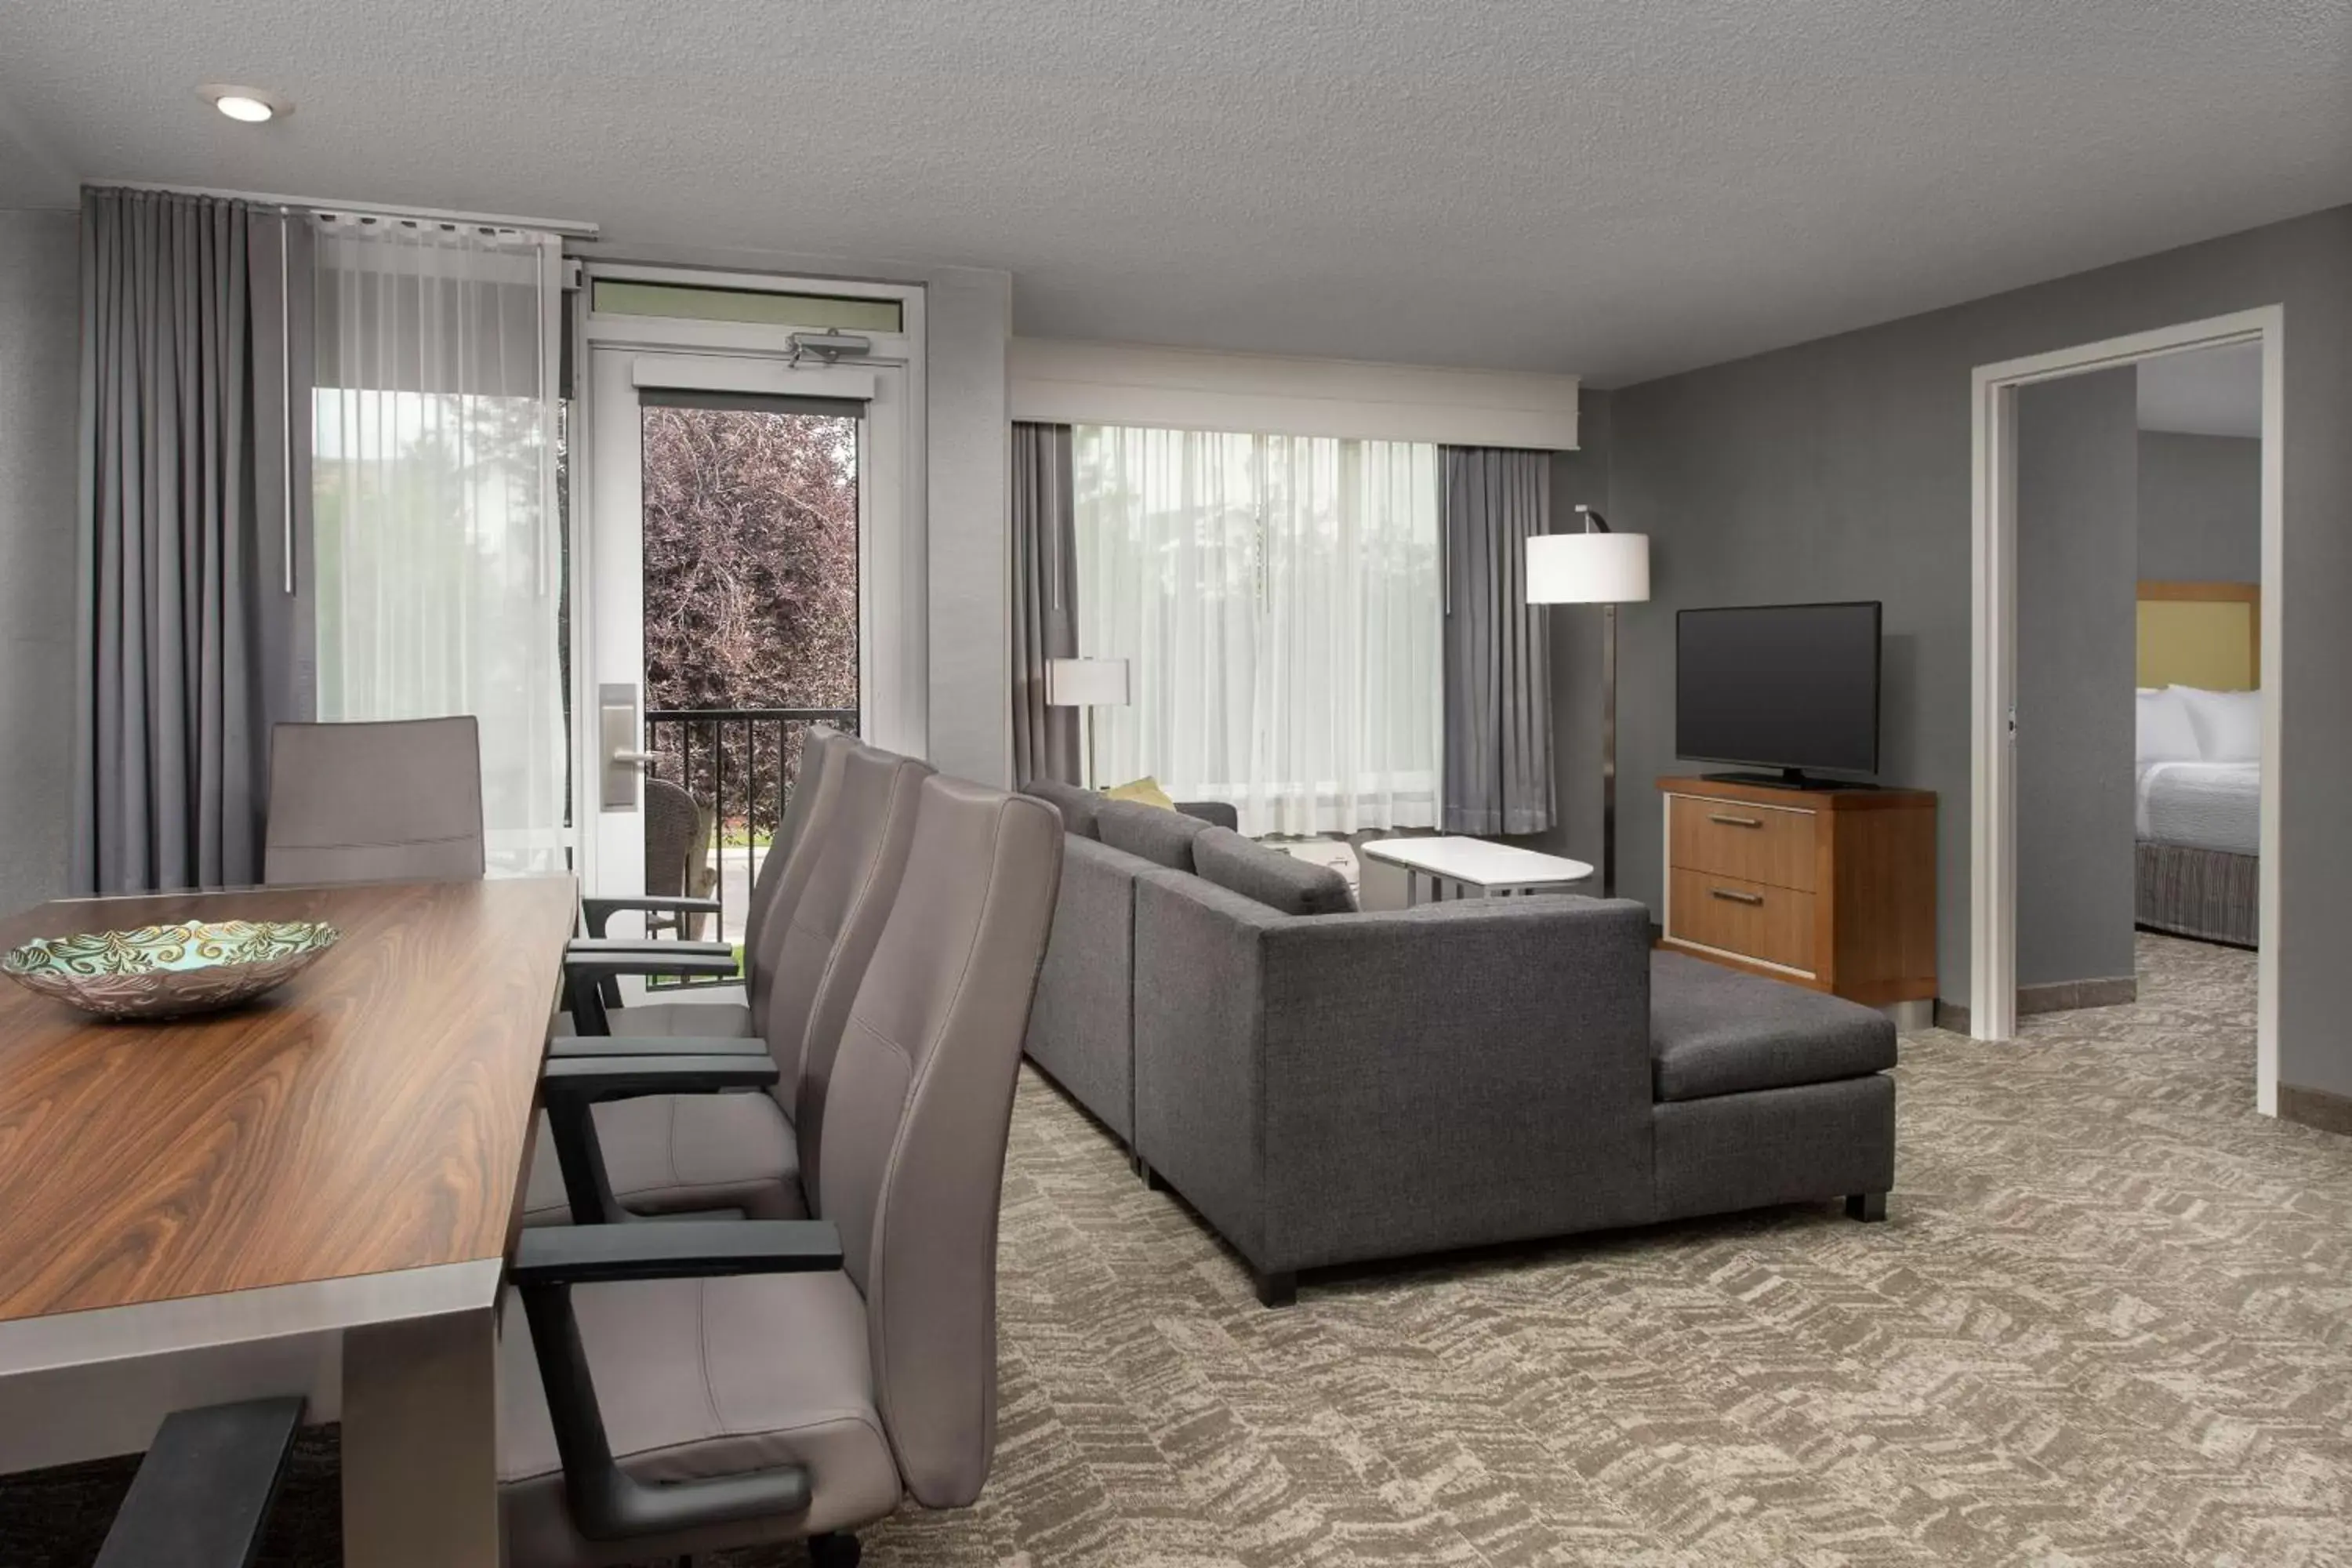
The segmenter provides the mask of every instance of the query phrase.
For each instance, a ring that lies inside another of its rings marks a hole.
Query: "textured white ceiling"
[[[76,176],[139,178],[594,219],[614,238],[1010,268],[1022,332],[1581,373],[1605,385],[1796,341],[2352,200],[2352,0],[12,0],[0,14],[0,132],[1,203],[69,199]],[[201,80],[250,82],[296,100],[292,120],[256,130],[221,120],[192,93]]]
[[[2138,426],[2146,430],[2218,436],[2253,437],[2261,435],[2262,351],[2258,342],[2166,356],[2143,363],[2137,367]]]

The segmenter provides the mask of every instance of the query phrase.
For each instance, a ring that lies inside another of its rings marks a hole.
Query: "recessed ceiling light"
[[[225,84],[206,84],[199,88],[199,93],[223,114],[243,122],[258,123],[291,115],[293,103],[278,96],[255,88]]]

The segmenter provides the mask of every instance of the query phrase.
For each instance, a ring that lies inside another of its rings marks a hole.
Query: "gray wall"
[[[2283,1083],[2352,1094],[2352,1036],[2342,1029],[2336,973],[2352,923],[2336,889],[2352,883],[2352,825],[2330,807],[2352,765],[2352,704],[2341,700],[2343,671],[2352,668],[2352,622],[2336,606],[2352,562],[2352,208],[2341,208],[1942,310],[1617,391],[1612,401],[1609,486],[1612,522],[1654,535],[1654,603],[1627,613],[1623,773],[1631,782],[1620,834],[1628,891],[1656,900],[1660,810],[1648,779],[1672,768],[1673,610],[1681,605],[1854,597],[1886,603],[1884,779],[1939,792],[1939,971],[1942,994],[1965,1000],[1968,982],[1970,592],[1969,372],[1975,366],[2273,303],[2285,309],[2284,748],[2281,759],[2284,920],[2278,933]]]
[[[2134,709],[2137,499],[2137,372],[2128,367],[2023,387],[2017,404],[2018,787],[2017,980],[2021,987],[2135,974]]]
[[[2260,583],[2260,440],[2249,437],[2142,431],[2138,435],[2139,576],[2159,581]]]
[[[1006,353],[1012,327],[1011,276],[1000,270],[938,269],[927,278],[929,603],[929,760],[944,771],[1000,786],[1011,784],[1011,612],[1009,504],[1010,446]]]
[[[79,305],[77,213],[0,210],[0,913],[60,895],[66,890],[70,811],[74,668]]]

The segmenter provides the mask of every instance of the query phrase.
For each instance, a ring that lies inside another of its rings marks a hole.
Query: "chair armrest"
[[[830,1221],[683,1220],[637,1226],[550,1226],[525,1229],[520,1237],[509,1278],[521,1288],[631,1280],[712,1278],[750,1274],[834,1271],[843,1267],[843,1245],[836,1226]]]
[[[722,912],[720,904],[713,900],[677,897],[648,896],[645,897],[587,897],[581,900],[583,919],[593,938],[604,938],[606,923],[613,913],[624,910],[688,914]]]
[[[94,1568],[149,1568],[166,1563],[191,1568],[243,1568],[252,1561],[285,1471],[305,1401],[290,1395],[179,1411],[166,1416],[137,1470],[97,1557]]]
[[[550,1041],[550,1057],[554,1058],[629,1057],[700,1056],[767,1056],[766,1042],[755,1037],[593,1037],[565,1036]]]
[[[670,1053],[625,1055],[587,1054],[554,1057],[542,1068],[542,1088],[549,1097],[577,1098],[590,1103],[657,1094],[692,1093],[773,1087],[781,1077],[775,1063],[763,1048],[757,1051]]]
[[[694,942],[647,937],[614,938],[600,937],[571,938],[567,943],[566,955],[590,959],[611,955],[651,954],[667,957],[719,957],[732,959],[734,944],[722,942]]]
[[[613,1456],[570,1293],[573,1285],[613,1281],[834,1270],[843,1266],[841,1241],[830,1222],[686,1221],[628,1226],[524,1230],[509,1275],[520,1294],[562,1465],[569,1512],[582,1535],[600,1542],[678,1533],[751,1519],[797,1516],[809,1509],[813,1484],[806,1468],[789,1464],[761,1471],[667,1483],[645,1482],[620,1469]]]
[[[585,949],[576,939],[565,955],[565,995],[577,1036],[610,1036],[609,1008],[617,1005],[615,996],[607,994],[607,984],[620,975],[661,975],[735,980],[742,974],[730,949],[724,952],[698,951],[685,942],[638,945],[610,942]]]

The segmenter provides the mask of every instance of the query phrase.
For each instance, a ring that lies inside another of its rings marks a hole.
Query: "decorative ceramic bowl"
[[[169,1018],[225,1009],[255,999],[302,972],[338,942],[341,934],[333,926],[317,921],[271,922],[195,922],[35,940],[0,956],[0,971],[25,986],[104,1018]]]

